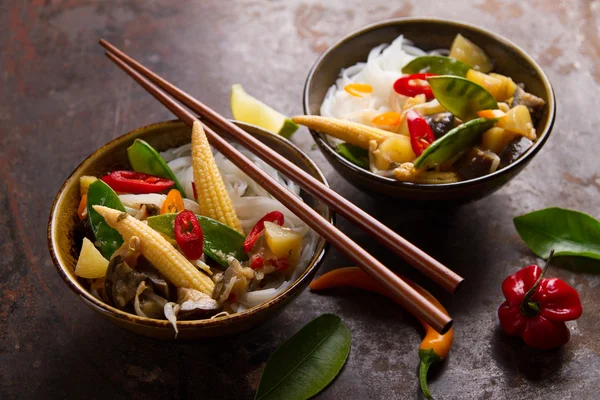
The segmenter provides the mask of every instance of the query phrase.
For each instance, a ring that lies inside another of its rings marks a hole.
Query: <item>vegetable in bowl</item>
[[[75,272],[92,295],[104,303],[131,314],[152,319],[169,319],[176,328],[175,320],[196,320],[240,312],[265,302],[285,291],[303,272],[314,252],[317,236],[300,220],[220,154],[213,155],[201,130],[197,127],[193,130],[192,143],[160,153],[143,151],[157,162],[148,159],[147,165],[161,165],[160,176],[134,170],[116,174],[119,179],[117,192],[112,187],[115,170],[103,176],[81,178],[82,204],[81,225],[88,228]],[[274,227],[266,227],[258,232],[253,245],[247,244],[247,235],[263,216],[275,212],[282,216],[273,222]],[[292,191],[299,195],[299,188],[279,175],[260,160],[254,160]],[[140,156],[131,149],[147,149],[150,145],[137,139],[128,151],[129,158]],[[106,249],[94,247],[106,243]],[[180,185],[181,192],[174,183],[176,179]],[[154,193],[147,193],[156,184]],[[266,240],[270,236],[278,236],[273,240]]]
[[[406,182],[436,184],[469,180],[490,174],[514,162],[530,149],[538,137],[534,127],[546,108],[544,100],[527,92],[509,77],[489,72],[494,64],[483,50],[459,34],[449,50],[440,49],[427,53],[415,47],[401,36],[388,45],[382,45],[371,50],[367,61],[342,70],[339,79],[327,92],[320,108],[320,116],[295,117],[294,121],[305,125],[314,130],[328,135],[329,144],[350,162],[377,175]]]

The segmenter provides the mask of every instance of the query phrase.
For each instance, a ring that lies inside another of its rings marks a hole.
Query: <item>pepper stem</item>
[[[536,302],[531,300],[531,298],[536,291],[544,276],[549,267],[551,261],[555,251],[552,249],[548,258],[546,261],[544,266],[540,275],[532,287],[528,291],[525,295],[521,304],[521,311],[524,315],[528,316],[535,315],[539,312],[539,306]]]
[[[421,360],[419,370],[419,380],[421,389],[425,398],[429,400],[433,400],[431,393],[428,388],[427,378],[428,370],[430,366],[433,362],[433,358],[426,358],[425,360]]]

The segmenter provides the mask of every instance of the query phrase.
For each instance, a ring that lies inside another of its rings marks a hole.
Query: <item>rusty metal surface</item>
[[[420,334],[415,320],[393,304],[374,295],[350,290],[321,295],[306,292],[280,316],[255,330],[236,337],[190,343],[165,343],[137,337],[100,319],[68,291],[56,273],[46,249],[45,230],[49,208],[58,187],[79,162],[101,144],[136,127],[171,118],[170,114],[106,59],[96,41],[103,36],[221,112],[228,114],[229,87],[236,82],[289,115],[301,113],[301,91],[306,74],[319,53],[343,34],[368,23],[399,16],[440,16],[477,24],[505,36],[531,53],[544,66],[558,94],[558,119],[548,144],[518,178],[487,199],[450,211],[413,210],[360,193],[336,175],[314,147],[307,131],[302,130],[293,138],[324,170],[334,188],[463,275],[468,281],[463,291],[455,297],[442,293],[341,218],[338,226],[395,270],[416,278],[438,296],[455,318],[455,346],[447,362],[434,372],[430,388],[442,399],[596,398],[600,383],[600,276],[557,269],[552,272],[580,290],[585,315],[571,326],[572,340],[561,350],[540,354],[505,336],[498,327],[496,309],[502,298],[500,283],[507,274],[537,260],[522,243],[512,225],[513,216],[548,206],[572,207],[600,217],[600,140],[597,132],[600,79],[600,2],[587,0],[543,1],[456,0],[452,2],[422,1],[197,1],[8,0],[0,2],[0,61],[2,73],[0,108],[0,398],[162,398],[251,399],[265,362],[278,344],[320,313],[331,312],[340,315],[353,332],[352,352],[343,372],[319,398],[396,399],[420,398],[416,377]],[[348,262],[335,250],[330,252],[323,270],[346,266]]]

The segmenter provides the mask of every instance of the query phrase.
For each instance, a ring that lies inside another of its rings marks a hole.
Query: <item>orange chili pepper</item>
[[[88,213],[87,212],[87,194],[84,194],[82,197],[77,210],[78,215],[79,219],[83,221],[83,220],[87,218]]]
[[[425,330],[425,336],[420,344],[419,351],[420,362],[419,377],[421,388],[425,397],[432,400],[432,397],[427,385],[427,373],[431,364],[442,361],[448,354],[451,348],[453,337],[453,327],[444,334],[440,334],[424,321],[419,318],[418,319]],[[311,282],[309,286],[312,290],[321,290],[336,287],[350,287],[362,289],[378,293],[395,301],[394,296],[377,281],[358,267],[348,267],[334,270],[324,274]],[[425,289],[404,277],[405,282],[422,295],[429,300],[447,315],[445,308]]]
[[[167,196],[161,207],[160,214],[173,213],[177,213],[182,211],[185,209],[182,197],[180,193],[177,189],[171,189],[167,195]]]
[[[371,85],[358,83],[352,83],[352,84],[345,85],[344,90],[351,95],[357,97],[363,97],[364,94],[367,94],[373,92],[373,89]]]
[[[505,112],[499,109],[488,109],[484,110],[481,110],[476,113],[478,117],[483,118],[492,119],[504,117],[506,114]]]
[[[376,125],[383,126],[388,126],[399,125],[402,119],[402,115],[396,112],[386,112],[376,116],[372,119],[372,123]]]

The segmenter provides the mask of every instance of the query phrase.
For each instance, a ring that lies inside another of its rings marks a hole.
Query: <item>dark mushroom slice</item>
[[[121,256],[116,256],[111,259],[108,267],[105,282],[105,291],[110,301],[110,303],[120,309],[124,309],[128,303],[134,299],[139,285],[145,279],[145,275],[133,269],[125,262]]]
[[[168,301],[164,298],[156,294],[153,289],[152,284],[147,285],[145,281],[141,281],[137,289],[134,301],[134,309],[137,315],[142,317],[160,319],[165,319],[164,308]]]
[[[500,161],[499,156],[490,151],[483,150],[477,147],[474,147],[459,159],[456,165],[456,172],[461,179],[464,180],[472,179],[489,174],[496,170]]]
[[[194,289],[184,288],[178,288],[177,291],[179,300],[178,301],[179,306],[177,313],[177,318],[181,320],[185,319],[189,320],[196,319],[203,319],[208,318],[218,313],[221,308],[218,302],[207,295]]]
[[[176,290],[175,286],[170,283],[145,257],[141,256],[136,267],[139,272],[145,275],[146,281],[152,284],[152,287],[155,293],[169,300],[175,300]]]
[[[440,138],[454,128],[455,119],[453,114],[449,112],[441,112],[433,114],[427,115],[423,117],[426,121],[430,127],[436,139]]]
[[[215,286],[212,297],[218,301],[221,304],[230,299],[232,295],[238,297],[246,293],[248,289],[249,283],[252,279],[254,275],[254,271],[248,267],[242,267],[239,261],[233,258],[230,259],[230,264],[226,271],[216,278]]]
[[[499,168],[503,168],[508,165],[512,163],[522,156],[533,144],[533,141],[523,136],[517,136],[508,144],[500,154],[500,163]]]
[[[528,109],[534,121],[538,121],[542,114],[544,108],[545,102],[544,100],[534,95],[527,92],[520,87],[516,88],[511,104],[511,109],[519,105],[525,105]]]

